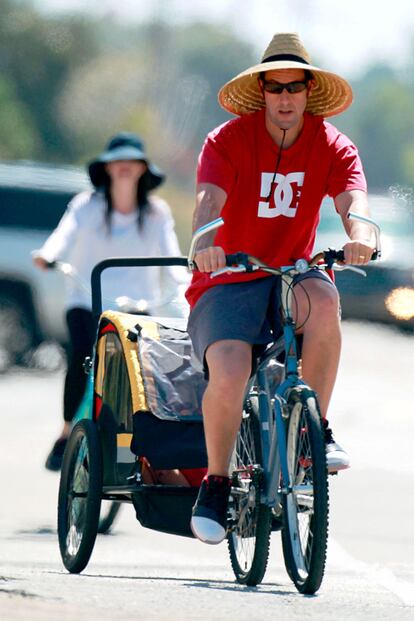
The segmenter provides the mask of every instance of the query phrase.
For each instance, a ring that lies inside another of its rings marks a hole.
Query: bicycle
[[[143,526],[172,534],[193,537],[189,524],[200,481],[189,485],[167,485],[145,481],[146,460],[155,467],[205,471],[207,459],[202,433],[201,396],[205,385],[201,369],[194,364],[183,321],[141,317],[108,311],[102,313],[101,273],[110,266],[181,265],[193,270],[196,245],[201,236],[224,223],[220,218],[197,230],[192,240],[188,257],[109,259],[95,266],[92,275],[92,305],[94,317],[99,318],[91,370],[92,407],[74,427],[64,455],[59,492],[58,515],[58,537],[63,564],[71,573],[79,573],[87,566],[95,543],[102,499],[133,503],[138,519]],[[302,260],[290,267],[275,269],[241,253],[227,257],[228,266],[223,271],[263,270],[282,276],[283,336],[268,348],[261,358],[248,386],[242,420],[231,462],[231,490],[228,515],[228,544],[231,563],[237,582],[255,586],[263,579],[267,565],[271,532],[281,530],[284,561],[288,574],[300,593],[314,594],[321,585],[326,559],[329,505],[325,446],[316,394],[300,379],[295,327],[290,309],[294,273],[307,271],[321,258],[325,259],[324,269],[343,259],[343,251],[328,250],[315,256],[309,263]],[[197,386],[196,405],[186,401],[188,388]],[[157,327],[167,328],[170,341],[163,341]],[[175,393],[184,388],[185,398]],[[377,257],[380,252],[378,232]]]
[[[337,265],[344,260],[344,251],[331,249],[318,253],[308,262],[301,258],[292,266],[273,268],[251,256],[241,253],[226,256],[227,267],[213,273],[212,277],[227,272],[251,272],[259,270],[281,277],[280,301],[282,313],[283,335],[259,358],[256,371],[250,379],[245,399],[241,425],[232,460],[232,488],[230,496],[230,512],[228,544],[232,568],[239,583],[256,586],[263,578],[267,567],[271,530],[281,530],[283,554],[286,570],[299,592],[313,595],[319,588],[323,579],[327,547],[329,511],[329,496],[325,446],[321,417],[316,393],[300,379],[299,358],[291,307],[295,274],[303,274],[311,269],[349,269],[364,274],[360,267]],[[374,226],[377,250],[373,253],[372,261],[380,257],[379,227],[372,220],[352,214],[348,215]]]

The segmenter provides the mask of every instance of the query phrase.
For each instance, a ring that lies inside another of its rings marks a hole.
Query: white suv
[[[41,165],[33,162],[0,162],[0,358],[12,364],[24,362],[29,352],[45,341],[56,341],[62,344],[66,342],[63,301],[64,297],[64,284],[61,274],[53,272],[41,272],[32,265],[31,251],[41,247],[47,237],[56,226],[73,195],[90,187],[88,177],[82,169],[71,167]]]

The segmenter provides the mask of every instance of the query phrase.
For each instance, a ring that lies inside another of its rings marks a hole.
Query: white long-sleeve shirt
[[[99,261],[112,257],[155,256],[180,256],[180,251],[169,206],[160,198],[153,196],[149,199],[150,207],[146,213],[142,227],[137,226],[138,213],[124,214],[112,210],[109,230],[105,217],[106,207],[106,199],[100,192],[82,192],[73,198],[59,224],[38,252],[46,261],[67,260],[75,268],[81,280],[89,287],[92,269]],[[115,308],[114,300],[119,296],[127,296],[135,300],[144,299],[152,306],[165,297],[165,290],[189,282],[185,267],[167,267],[109,268],[102,273],[103,308]],[[91,308],[91,294],[76,280],[68,278],[66,308]]]

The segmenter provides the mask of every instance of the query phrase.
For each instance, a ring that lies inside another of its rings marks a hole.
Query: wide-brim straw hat
[[[150,162],[146,153],[143,141],[136,134],[129,132],[120,132],[111,138],[106,146],[106,150],[87,165],[87,169],[92,183],[96,188],[102,187],[110,181],[104,165],[109,162],[127,160],[136,160],[145,162],[148,168],[142,176],[140,183],[144,182],[148,191],[157,188],[165,179],[165,174],[160,171],[157,166]]]
[[[219,102],[222,107],[233,114],[240,115],[252,113],[264,107],[266,103],[258,82],[258,74],[267,71],[285,69],[301,69],[308,70],[312,73],[315,84],[308,97],[306,111],[314,115],[325,117],[336,115],[342,112],[351,105],[353,98],[352,89],[348,82],[337,74],[324,70],[311,64],[311,59],[296,33],[278,33],[273,38],[263,55],[261,63],[244,71],[223,86],[220,90],[218,96]]]

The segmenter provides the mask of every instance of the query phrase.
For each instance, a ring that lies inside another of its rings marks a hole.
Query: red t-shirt
[[[305,113],[302,131],[295,143],[287,149],[283,149],[275,182],[271,188],[279,150],[265,127],[265,109],[233,119],[214,130],[207,137],[200,155],[197,174],[197,183],[212,183],[223,189],[228,197],[221,213],[225,223],[216,232],[215,245],[223,247],[227,254],[241,251],[255,256],[274,267],[291,264],[299,258],[309,259],[312,253],[322,200],[326,196],[335,197],[342,192],[357,189],[366,191],[366,181],[357,149],[350,140],[322,118]],[[211,286],[266,276],[262,271],[251,274],[227,274],[211,279],[208,273],[195,272],[186,295],[191,307],[195,304],[202,293]]]

